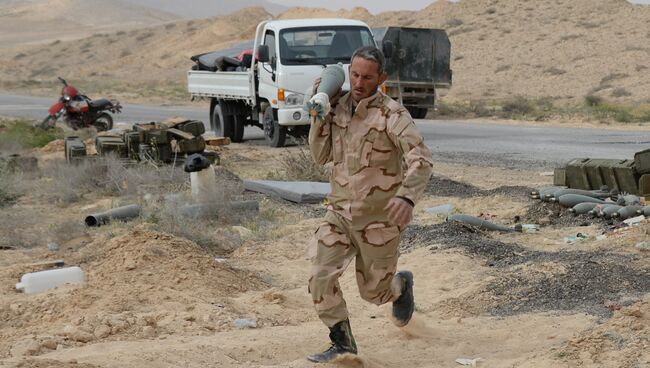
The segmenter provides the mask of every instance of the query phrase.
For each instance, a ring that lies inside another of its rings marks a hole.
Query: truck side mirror
[[[394,49],[394,45],[392,41],[387,41],[389,40],[382,42],[382,51],[386,59],[390,58],[392,56]]]
[[[270,59],[269,56],[269,49],[268,45],[260,45],[258,48],[258,58],[259,62],[266,63],[268,63]]]

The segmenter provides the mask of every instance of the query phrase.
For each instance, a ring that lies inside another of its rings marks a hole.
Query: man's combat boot
[[[394,276],[402,281],[402,287],[400,296],[392,303],[392,316],[393,322],[396,326],[401,327],[406,326],[409,322],[412,316],[414,309],[413,282],[413,274],[409,271],[400,271]]]
[[[311,362],[320,363],[330,362],[337,357],[347,353],[352,354],[357,354],[357,348],[356,343],[352,334],[350,324],[348,318],[347,320],[342,321],[331,327],[329,336],[331,341],[331,345],[328,349],[321,353],[310,355],[306,358]]]

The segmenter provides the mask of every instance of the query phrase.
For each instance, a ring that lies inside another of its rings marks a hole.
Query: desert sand
[[[218,182],[235,197],[260,201],[260,214],[241,220],[201,221],[179,224],[162,210],[167,194],[187,195],[189,175],[161,167],[156,182],[146,178],[152,166],[131,167],[130,175],[90,171],[86,180],[97,187],[69,200],[65,194],[77,188],[80,174],[64,162],[62,140],[27,153],[39,158],[39,171],[18,176],[25,191],[15,202],[0,204],[0,367],[314,367],[304,356],[327,347],[327,331],[314,314],[306,284],[308,274],[307,245],[325,210],[321,204],[299,205],[241,190],[240,179],[261,179],[284,173],[279,158],[299,152],[300,146],[279,150],[252,143],[232,144],[219,150],[223,165]],[[322,367],[456,367],[458,358],[482,358],[477,367],[530,368],[583,367],[650,367],[650,257],[638,244],[648,241],[648,223],[613,231],[610,223],[570,216],[557,206],[536,202],[527,196],[529,189],[550,185],[553,178],[542,172],[436,163],[430,184],[403,239],[399,267],[415,273],[416,314],[412,322],[402,330],[391,325],[387,306],[377,307],[360,300],[351,270],[341,279],[360,353]],[[394,25],[447,28],[451,38],[454,85],[443,98],[453,101],[506,98],[519,95],[579,102],[589,93],[625,103],[650,102],[648,72],[650,8],[632,5],[622,0],[526,1],[463,0],[459,3],[440,1],[419,12],[400,12],[372,15],[362,8],[335,12],[302,8],[289,9],[278,18],[343,16],[366,20],[371,26]],[[221,48],[252,37],[257,22],[272,17],[262,8],[250,8],[229,16],[200,20],[173,20],[157,13],[148,18],[133,10],[133,28],[101,30],[81,25],[83,36],[51,31],[46,42],[33,45],[40,38],[3,37],[0,55],[0,90],[52,95],[58,88],[54,78],[60,74],[92,96],[120,97],[124,102],[145,101],[169,102],[185,100],[184,77],[191,64],[190,55]],[[60,259],[84,269],[87,282],[34,295],[21,294],[13,287],[24,273],[43,269],[41,262]],[[539,233],[487,233],[450,223],[424,209],[451,203],[457,212],[480,216],[510,227],[518,220],[541,225]],[[129,203],[142,204],[145,213],[134,221],[93,228],[81,226],[84,215]],[[234,322],[239,319],[255,320],[255,327],[240,329]],[[12,27],[18,34],[27,30],[27,17]],[[569,244],[563,238],[585,233],[586,239]]]
[[[154,186],[139,186],[137,192],[115,197],[95,191],[70,204],[48,199],[51,193],[37,191],[19,198],[15,204],[0,209],[7,220],[39,218],[43,221],[23,220],[19,229],[4,229],[6,246],[0,251],[0,365],[8,367],[313,367],[304,356],[327,346],[327,331],[314,314],[306,287],[308,275],[307,244],[324,211],[322,204],[300,205],[251,193],[242,194],[260,201],[260,214],[239,224],[220,223],[200,228],[214,245],[204,247],[173,233],[175,229],[156,230],[146,194]],[[549,184],[550,179],[545,173],[436,164],[434,177],[403,240],[400,268],[414,271],[417,309],[413,321],[401,330],[390,323],[388,306],[372,306],[359,298],[352,271],[345,274],[342,281],[360,354],[323,367],[454,367],[456,358],[483,358],[478,367],[646,367],[650,362],[648,350],[650,307],[648,277],[649,255],[634,245],[648,239],[647,224],[608,234],[606,241],[595,240],[606,228],[599,220],[582,227],[581,221],[550,205],[543,206],[526,196],[528,189]],[[219,149],[224,165],[244,178],[262,178],[279,171],[278,158],[301,149],[294,146],[284,151],[243,143]],[[41,269],[32,263],[58,259],[86,271],[86,282],[80,286],[67,286],[34,295],[23,295],[13,287],[23,273]],[[512,225],[515,217],[542,225],[539,233],[476,233],[423,210],[441,204],[452,203],[458,212],[485,216],[505,225]],[[84,214],[127,201],[142,203],[147,212],[136,221],[97,228],[84,228],[78,224]],[[63,161],[62,145],[57,141],[36,152],[42,167]],[[567,245],[562,239],[580,232],[589,236],[585,241]],[[255,320],[256,328],[238,329],[236,319]],[[55,188],[56,176],[46,169],[41,179]],[[44,243],[56,239],[60,249],[51,252]],[[219,180],[238,180],[232,174]]]
[[[586,95],[596,95],[612,101],[625,102],[649,102],[650,96],[646,87],[650,83],[648,71],[650,7],[631,4],[623,0],[529,1],[464,0],[457,3],[438,1],[418,12],[390,12],[373,15],[363,8],[335,11],[307,8],[294,8],[278,15],[279,19],[314,17],[344,17],[364,20],[372,27],[390,25],[443,28],[451,35],[454,88],[443,92],[448,101],[481,100],[498,100],[519,95],[529,97],[547,97],[566,102],[582,102]],[[182,20],[124,32],[99,31],[93,36],[72,41],[50,42],[35,46],[26,46],[19,41],[7,46],[0,56],[0,89],[15,89],[43,94],[54,90],[56,75],[61,75],[89,89],[97,89],[134,99],[141,95],[156,95],[179,100],[188,99],[184,92],[185,72],[192,66],[189,56],[227,47],[234,43],[253,38],[257,22],[274,17],[262,8],[248,8],[227,16],[196,20]],[[12,34],[27,33],[31,26],[12,25]]]

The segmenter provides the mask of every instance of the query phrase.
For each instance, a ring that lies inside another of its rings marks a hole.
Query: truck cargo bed
[[[253,101],[254,97],[252,93],[250,80],[251,76],[251,72],[222,72],[200,71],[189,71],[187,79],[188,81],[188,92],[194,96],[203,97],[215,97],[225,99],[247,100],[249,103]]]

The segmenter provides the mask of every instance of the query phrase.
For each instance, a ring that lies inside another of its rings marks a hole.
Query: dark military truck
[[[424,118],[429,110],[435,107],[436,92],[437,88],[450,88],[452,83],[452,71],[450,67],[450,41],[445,31],[440,29],[415,28],[403,27],[384,27],[373,29],[375,39],[380,48],[393,51],[387,56],[387,63],[386,70],[388,74],[388,78],[385,84],[385,93],[401,103],[408,109],[413,118]],[[384,46],[392,43],[391,47]]]

